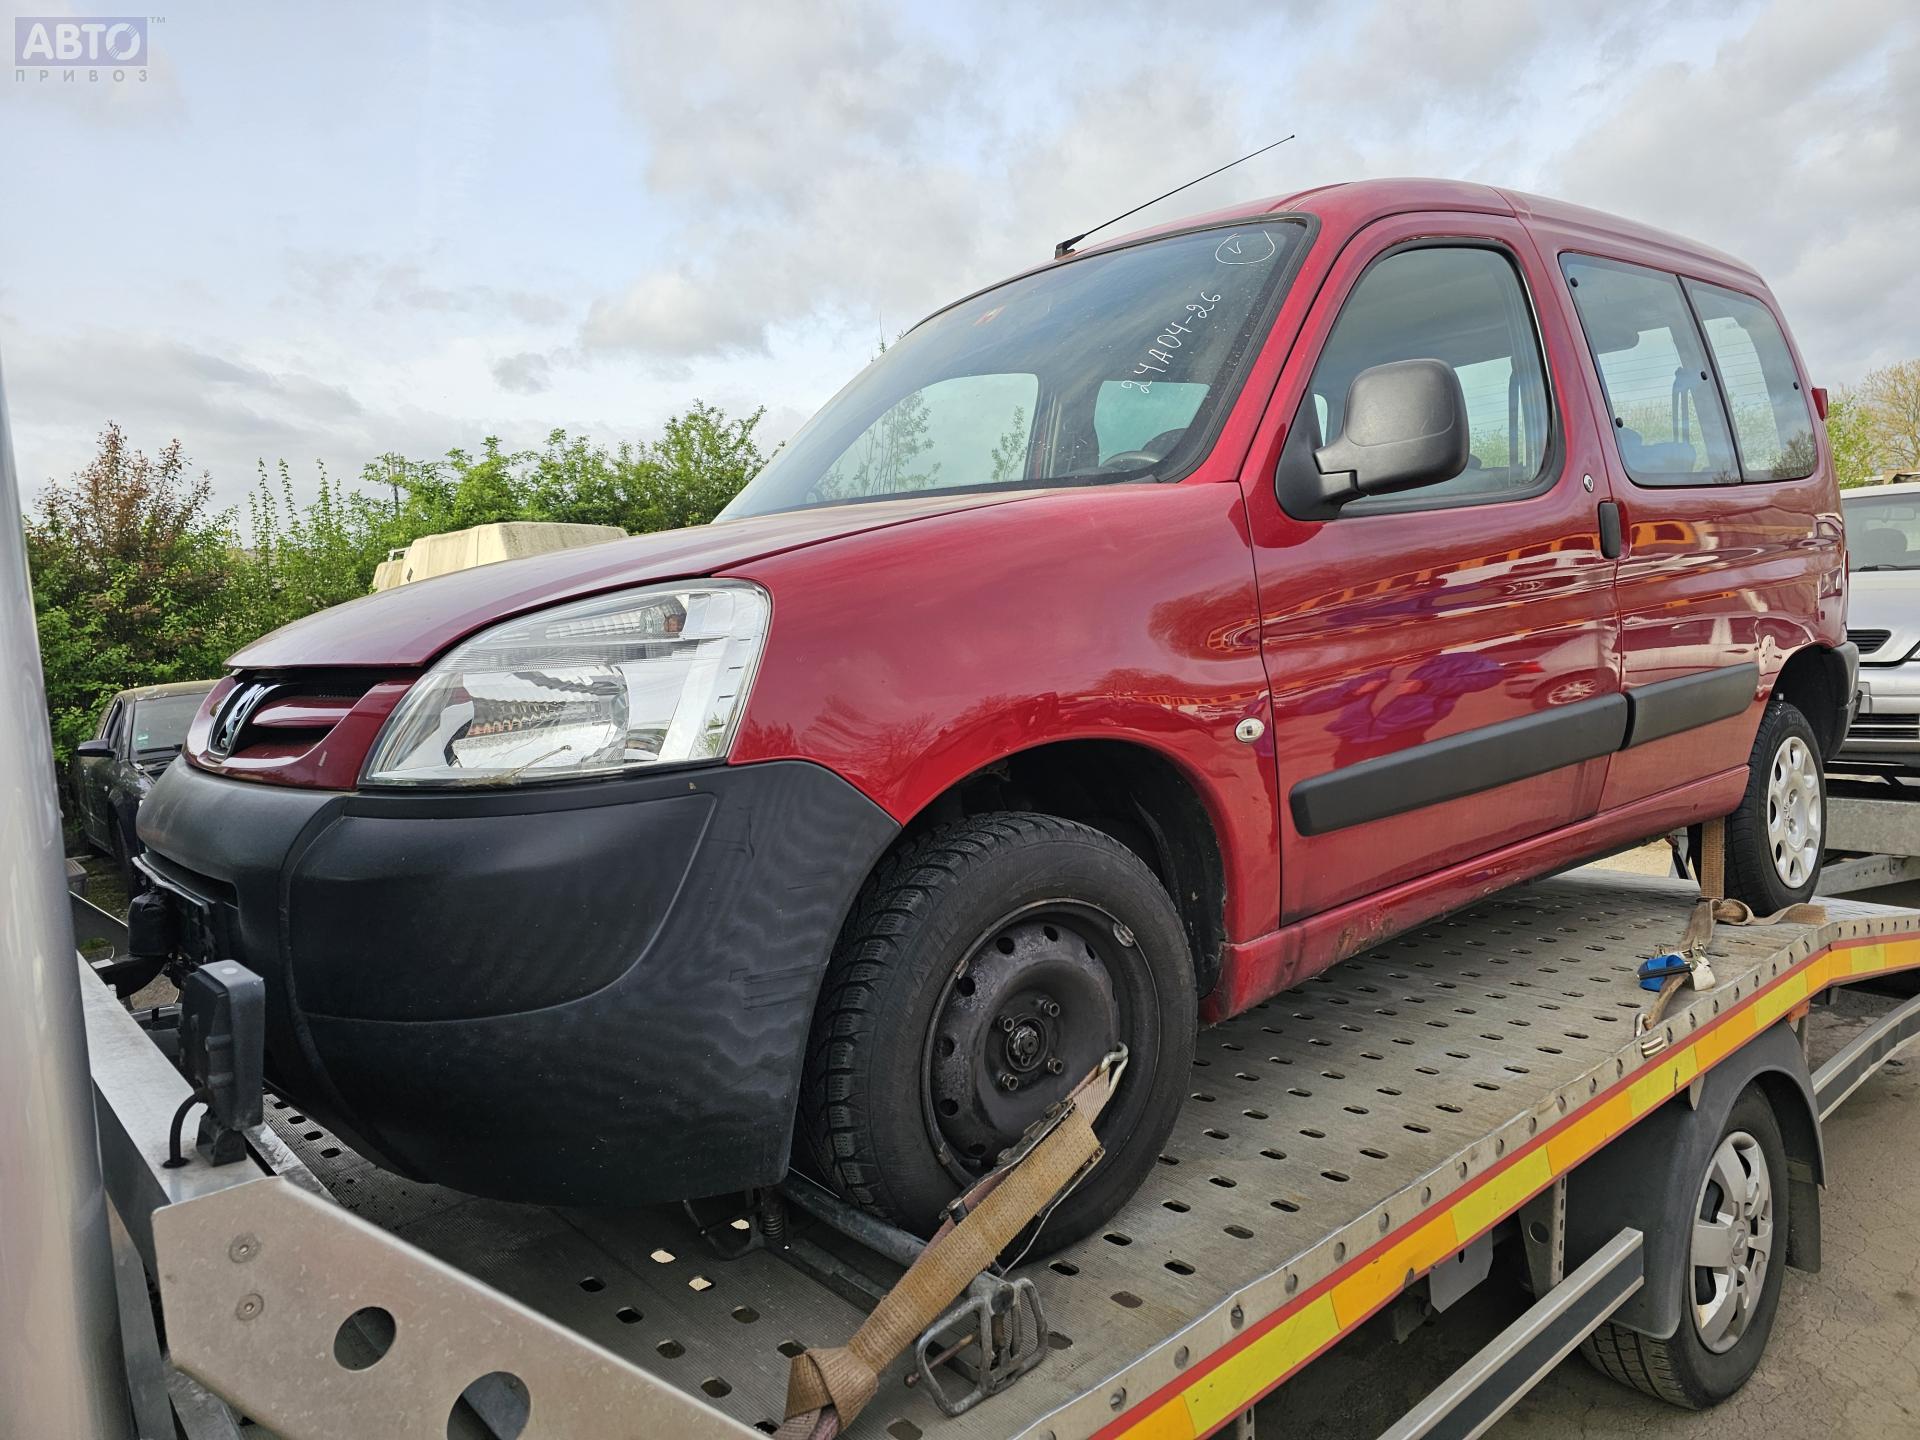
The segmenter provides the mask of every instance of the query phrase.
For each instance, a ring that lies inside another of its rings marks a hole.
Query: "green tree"
[[[384,524],[390,517],[331,478],[320,464],[316,497],[304,505],[295,502],[290,469],[283,459],[271,477],[264,461],[259,463],[255,492],[249,499],[250,548],[240,557],[234,588],[234,604],[245,608],[246,628],[259,635],[308,613],[366,593],[374,566],[384,555]]]
[[[452,477],[450,524],[446,528],[463,529],[479,525],[527,518],[529,497],[521,472],[529,457],[504,451],[497,436],[486,436],[477,458],[459,447],[448,451],[446,466]]]
[[[637,481],[638,461],[632,446],[623,442],[613,453],[583,437],[570,436],[563,428],[550,431],[544,449],[533,454],[526,481],[531,518],[572,523],[618,525],[629,529],[628,519],[644,508]]]
[[[1920,359],[1909,359],[1875,370],[1865,377],[1858,389],[1876,462],[1888,469],[1920,472]]]
[[[81,471],[48,487],[24,525],[56,756],[64,765],[75,743],[91,734],[107,697],[128,686],[217,676],[227,652],[247,635],[247,616],[230,593],[238,561],[232,514],[211,509],[209,479],[193,476],[177,438],[151,458],[131,446],[119,426],[110,423],[100,434],[97,454]]]
[[[635,532],[676,528],[709,523],[766,462],[753,435],[765,415],[764,408],[732,420],[720,409],[696,400],[686,413],[668,419],[660,439],[640,447],[635,456],[640,473],[639,504],[627,518],[616,522]]]
[[[1851,388],[1841,387],[1830,392],[1826,426],[1838,482],[1843,487],[1859,485],[1875,473],[1874,445],[1868,412],[1859,394]]]

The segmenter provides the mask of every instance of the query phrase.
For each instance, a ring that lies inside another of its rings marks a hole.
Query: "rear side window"
[[[1460,381],[1469,416],[1470,450],[1467,468],[1453,478],[1417,491],[1419,505],[1450,498],[1498,498],[1532,489],[1545,467],[1550,430],[1548,392],[1530,308],[1514,266],[1500,250],[1477,246],[1426,246],[1388,253],[1365,271],[1342,308],[1309,384],[1309,396],[1323,443],[1341,432],[1348,389],[1361,370],[1413,358],[1437,358],[1451,367]],[[1348,506],[1345,513],[1361,514],[1372,508],[1410,508],[1406,497],[1373,503],[1363,500]]]
[[[1710,347],[1727,403],[1743,472],[1747,480],[1798,479],[1813,474],[1817,459],[1811,416],[1787,343],[1771,311],[1752,296],[1690,279],[1685,284]]]
[[[1621,461],[1630,478],[1644,486],[1737,483],[1740,475],[1729,426],[1692,313],[1677,278],[1665,272],[1586,256],[1568,255],[1561,260],[1604,389]]]

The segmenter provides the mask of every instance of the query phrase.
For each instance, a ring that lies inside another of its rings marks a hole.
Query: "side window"
[[[1561,260],[1606,396],[1621,462],[1632,480],[1643,485],[1694,485],[1738,482],[1739,472],[1727,421],[1693,317],[1677,278],[1659,270],[1570,254]]]
[[[959,376],[935,382],[896,401],[836,458],[805,495],[805,503],[814,504],[927,489],[1017,483],[1025,479],[1039,383],[1033,374],[1009,373]]]
[[[1470,419],[1470,456],[1461,474],[1416,492],[1419,503],[1452,497],[1494,498],[1531,489],[1542,475],[1551,431],[1549,402],[1540,348],[1526,296],[1512,262],[1499,250],[1478,246],[1440,244],[1390,253],[1367,269],[1348,298],[1326,342],[1308,388],[1322,443],[1341,432],[1349,386],[1359,373],[1374,366],[1414,358],[1438,358],[1450,366],[1459,378]],[[1385,503],[1403,509],[1407,501],[1361,502],[1348,506],[1347,513],[1362,514]]]
[[[124,702],[116,701],[109,708],[102,720],[96,738],[113,742],[117,747],[125,712]]]
[[[1810,475],[1818,462],[1811,415],[1783,334],[1771,311],[1755,298],[1714,285],[1689,280],[1684,283],[1705,333],[1726,399],[1744,477],[1749,480],[1799,479]]]
[[[1117,455],[1132,451],[1146,451],[1157,456],[1167,453],[1193,419],[1209,388],[1205,383],[1154,381],[1150,390],[1142,391],[1133,381],[1102,381],[1096,394],[1093,417],[1099,464],[1105,465]]]

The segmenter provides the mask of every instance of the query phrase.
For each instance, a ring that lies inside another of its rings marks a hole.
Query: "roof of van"
[[[1599,238],[1620,240],[1696,258],[1758,278],[1751,265],[1721,251],[1664,230],[1584,206],[1473,182],[1423,178],[1393,178],[1343,182],[1243,203],[1204,214],[1190,216],[1089,246],[1090,250],[1201,224],[1224,223],[1279,212],[1313,214],[1348,231],[1390,214],[1432,210],[1475,211],[1545,221]]]

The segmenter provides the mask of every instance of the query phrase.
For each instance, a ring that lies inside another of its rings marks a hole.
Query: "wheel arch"
[[[1567,1265],[1571,1271],[1627,1225],[1643,1232],[1645,1284],[1612,1315],[1612,1322],[1660,1340],[1674,1336],[1683,1318],[1678,1289],[1660,1282],[1687,1259],[1691,1228],[1675,1225],[1674,1217],[1692,1210],[1699,1178],[1737,1101],[1750,1085],[1762,1090],[1777,1121],[1788,1160],[1788,1232],[1784,1260],[1793,1268],[1812,1271],[1820,1266],[1819,1189],[1824,1177],[1824,1158],[1816,1107],[1799,1038],[1790,1026],[1779,1023],[1700,1077],[1698,1092],[1682,1092],[1575,1169],[1568,1180]]]
[[[1218,981],[1226,937],[1226,869],[1219,828],[1202,790],[1178,763],[1159,750],[1132,741],[1085,738],[1055,741],[1008,753],[953,782],[906,821],[897,843],[908,843],[932,827],[969,816],[1005,810],[1037,811],[1091,826],[1126,845],[1152,868],[1174,901],[1188,939],[1199,997],[1204,999]]]
[[[1788,700],[1805,715],[1815,734],[1823,760],[1833,758],[1844,738],[1853,680],[1854,668],[1844,651],[1816,644],[1801,648],[1790,655],[1774,682],[1771,695]]]

